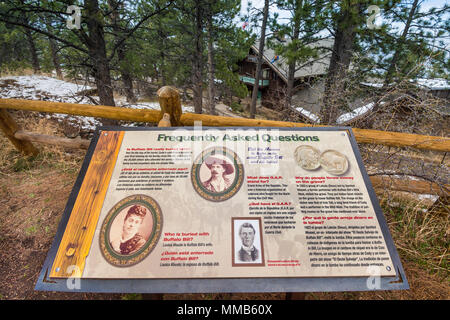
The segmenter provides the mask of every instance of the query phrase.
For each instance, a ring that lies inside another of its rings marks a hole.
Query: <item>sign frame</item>
[[[51,247],[47,255],[35,286],[35,290],[42,291],[115,293],[202,293],[225,292],[229,293],[240,292],[326,292],[349,291],[402,290],[409,289],[409,285],[385,218],[380,206],[369,177],[365,169],[357,144],[356,140],[350,127],[205,127],[201,129],[228,130],[241,129],[291,131],[299,130],[304,131],[347,131],[348,137],[375,213],[396,273],[395,277],[377,277],[376,275],[368,277],[317,277],[237,278],[151,279],[140,278],[126,279],[85,279],[77,277],[61,278],[50,278],[49,274],[54,261],[71,213],[102,131],[170,131],[178,128],[172,127],[165,128],[157,127],[121,127],[103,126],[96,129],[77,178],[70,194]],[[184,130],[193,130],[198,129],[193,127],[183,127]],[[367,285],[374,280],[377,285]]]

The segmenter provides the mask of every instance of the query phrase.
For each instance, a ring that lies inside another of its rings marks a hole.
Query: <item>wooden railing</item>
[[[55,102],[35,101],[15,99],[0,99],[0,128],[21,153],[28,154],[37,154],[38,150],[31,142],[43,143],[75,148],[82,148],[87,149],[90,141],[79,139],[68,139],[22,131],[5,109],[11,109],[95,117],[117,120],[154,123],[159,123],[162,127],[165,120],[161,121],[165,114],[170,120],[170,126],[193,126],[200,121],[202,126],[223,127],[315,127],[320,126],[294,122],[239,118],[201,114],[182,113],[180,98],[177,90],[171,87],[164,87],[157,91],[161,110],[147,110],[97,105],[85,105]],[[410,147],[419,149],[446,152],[450,152],[450,138],[444,137],[422,135],[365,129],[352,128],[357,143],[366,143],[397,147]],[[444,186],[425,181],[414,181],[402,179],[390,179],[389,187],[394,190],[433,194],[444,196],[448,195],[449,185]],[[387,180],[380,177],[371,177],[374,187],[387,187]]]

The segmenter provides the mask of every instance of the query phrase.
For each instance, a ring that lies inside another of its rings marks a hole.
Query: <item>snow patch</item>
[[[311,112],[301,107],[296,107],[295,109],[303,115],[309,119],[313,122],[316,123],[320,123],[320,120],[318,116]]]
[[[82,104],[93,105],[91,100],[83,96],[77,95],[80,91],[95,89],[86,85],[81,85],[60,80],[45,76],[33,75],[29,76],[13,76],[0,78],[0,98],[5,99],[15,99],[36,100]],[[76,116],[61,114],[45,114],[46,119],[54,118],[60,122],[65,121],[79,124],[81,130],[88,131],[94,131],[96,127],[101,125],[101,122],[92,117],[82,116]],[[117,106],[138,109],[161,110],[158,102],[142,102],[131,104],[127,103],[125,99],[120,97],[115,100]],[[195,111],[192,106],[182,106],[183,113],[191,113]],[[130,123],[126,123],[125,126],[139,126],[134,122]],[[98,102],[99,98],[93,95],[92,99]]]
[[[421,86],[434,90],[443,90],[450,89],[450,82],[445,79],[438,78],[434,79],[419,79],[411,80],[411,82],[412,82],[420,86]]]
[[[370,103],[361,107],[357,108],[350,112],[344,114],[338,117],[336,121],[339,124],[341,124],[349,121],[356,117],[360,116],[370,111],[375,105],[375,103],[373,102],[371,103]]]
[[[381,83],[375,83],[365,82],[361,82],[362,85],[376,88],[382,88],[383,86],[383,84]]]
[[[81,85],[68,82],[44,76],[30,75],[32,76],[16,76],[0,78],[0,81],[10,80],[14,81],[11,86],[7,86],[0,91],[0,97],[5,99],[9,98],[13,99],[16,98],[21,99],[42,100],[62,102],[61,97],[70,101],[63,101],[66,102],[74,102],[79,100],[73,99],[79,91],[93,89],[90,87],[85,85]]]
[[[430,200],[434,202],[440,197],[436,195],[426,194],[417,194],[417,198],[420,200]]]

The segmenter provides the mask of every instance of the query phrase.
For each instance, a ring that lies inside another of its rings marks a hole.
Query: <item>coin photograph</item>
[[[317,149],[311,146],[307,145],[302,145],[298,147],[297,147],[294,153],[294,157],[298,165],[302,168],[308,170],[315,170],[319,168],[320,166],[319,157],[320,159],[320,151]]]
[[[345,173],[348,169],[349,165],[348,161],[345,155],[335,150],[325,150],[320,156],[320,164],[325,171],[333,175],[341,175]]]

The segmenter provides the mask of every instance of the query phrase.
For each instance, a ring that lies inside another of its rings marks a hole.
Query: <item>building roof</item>
[[[419,87],[431,90],[449,90],[450,88],[450,82],[446,79],[439,78],[431,79],[419,78],[415,78],[417,79],[409,79],[410,84],[414,84]],[[374,79],[375,80],[373,80],[369,82],[363,82],[360,84],[367,86],[375,88],[381,88],[383,87],[383,83],[379,80],[378,81]]]
[[[331,51],[326,49],[325,48],[332,49],[334,43],[334,39],[327,38],[318,41],[312,44],[311,47],[316,47],[323,48],[319,53],[319,57],[315,59],[311,59],[303,65],[304,66],[295,72],[295,79],[312,76],[317,76],[326,74],[330,61],[331,55]],[[271,62],[276,55],[274,49],[268,47],[266,41],[263,53],[263,58],[267,64],[271,66],[274,71],[286,82],[288,77],[288,68],[287,59],[280,55],[278,60]],[[257,40],[251,48],[257,53],[259,52],[259,40]],[[285,41],[289,42],[290,40]]]

